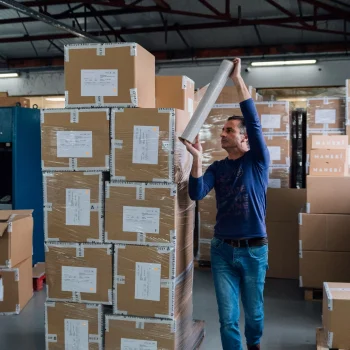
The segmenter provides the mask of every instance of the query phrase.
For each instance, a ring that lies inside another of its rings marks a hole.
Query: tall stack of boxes
[[[344,98],[328,97],[322,97],[318,98],[312,98],[307,100],[307,127],[306,172],[308,174],[310,162],[310,155],[312,135],[345,135],[345,126],[346,122],[345,115],[345,102]]]
[[[0,315],[9,315],[18,314],[21,312],[33,295],[32,264],[32,245],[33,225],[32,210],[16,210],[10,211],[4,210],[0,210]]]
[[[135,348],[193,349],[203,334],[203,325],[192,321],[193,242],[194,206],[188,195],[187,184],[191,163],[190,156],[178,138],[188,123],[193,106],[194,82],[185,77],[164,77],[155,102],[155,57],[138,45],[133,43],[73,45],[65,47],[65,62],[66,110],[43,110],[42,115],[42,163],[44,187],[47,292],[46,315],[46,340],[48,349],[68,347],[78,343],[98,349]],[[169,88],[177,93],[173,106],[168,94]]]
[[[290,153],[291,149],[290,132],[290,114],[288,102],[271,101],[269,102],[255,102],[257,110],[260,117],[265,140],[270,153],[271,161],[269,169],[269,187],[279,189],[288,189],[290,186]],[[226,86],[219,96],[214,106],[201,131],[200,136],[203,148],[203,167],[205,171],[214,161],[224,159],[227,155],[226,151],[221,148],[220,137],[223,126],[229,116],[236,115],[241,116],[242,114],[239,104],[239,99],[236,87]],[[202,261],[210,261],[210,241],[213,236],[216,219],[216,203],[214,190],[212,190],[205,199],[199,202],[199,246],[198,259]],[[294,267],[297,266],[297,239],[298,235],[297,224],[297,214],[291,209],[294,215],[294,219],[290,218],[284,224],[289,227],[289,221],[293,220],[295,230],[293,232],[295,259]],[[256,99],[255,89],[250,88],[253,99]],[[292,275],[297,279],[297,274],[295,271]],[[288,240],[279,240],[279,242],[285,242]]]
[[[349,268],[350,262],[350,250],[348,230],[350,222],[350,199],[349,195],[350,185],[350,178],[347,171],[348,167],[347,149],[348,145],[347,136],[331,136],[313,135],[310,154],[310,173],[307,177],[307,198],[306,213],[299,213],[299,242],[300,286],[307,288],[322,288],[324,282],[350,282]]]

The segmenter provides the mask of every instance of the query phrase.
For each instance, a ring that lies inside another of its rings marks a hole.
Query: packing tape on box
[[[209,114],[218,97],[226,83],[233,69],[233,62],[227,60],[223,60],[213,79],[203,97],[199,103],[193,115],[183,133],[181,136],[181,138],[193,143],[201,128]]]
[[[224,103],[222,104],[214,104],[212,108],[213,109],[240,109],[240,104],[236,103],[230,103],[232,104]]]
[[[299,276],[299,287],[302,288],[303,286],[303,280],[302,276]]]
[[[90,44],[73,44],[65,45],[64,48],[64,56],[65,62],[69,62],[69,51],[71,50],[84,49],[96,49],[96,55],[99,56],[105,56],[105,52],[106,48],[123,47],[130,47],[130,56],[137,56],[137,44],[135,43],[106,43],[102,44],[96,43],[97,44],[92,43]]]
[[[118,310],[118,300],[117,295],[118,297],[117,289],[119,283],[117,278],[113,278],[113,313],[127,315],[127,311]],[[114,268],[113,275],[116,276],[121,276],[119,275],[118,274],[118,250],[121,249],[125,249],[127,245],[123,244],[115,244],[114,248]],[[106,329],[108,328],[106,324]]]
[[[190,85],[193,85],[193,87],[195,86],[195,82],[193,80],[186,76],[182,76],[182,89],[188,89],[186,88]]]
[[[299,259],[303,258],[302,242],[302,241],[303,240],[299,240]]]
[[[334,335],[333,337],[333,332],[328,331],[327,338],[327,344],[329,348],[333,348],[333,341]]]

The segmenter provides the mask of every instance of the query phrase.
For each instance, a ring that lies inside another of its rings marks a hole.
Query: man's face
[[[247,135],[241,134],[241,131],[239,127],[241,121],[237,120],[231,120],[226,122],[223,128],[220,136],[221,136],[221,147],[227,151],[237,148],[241,150],[245,150],[247,146]]]

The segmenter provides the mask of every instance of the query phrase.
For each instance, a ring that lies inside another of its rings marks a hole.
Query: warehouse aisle
[[[275,350],[315,350],[315,328],[321,325],[321,303],[312,303],[303,301],[301,290],[297,287],[297,281],[269,279],[266,284],[265,302],[266,318],[264,339],[262,345],[262,349]],[[0,338],[2,343],[1,348],[8,350],[12,349],[45,350],[44,333],[44,307],[45,293],[39,292],[35,296],[19,316],[0,316]],[[210,270],[195,270],[194,299],[195,318],[206,320],[206,339],[202,350],[221,350],[219,335],[218,319],[213,286]]]

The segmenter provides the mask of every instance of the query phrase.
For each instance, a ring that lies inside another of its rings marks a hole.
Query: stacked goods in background
[[[9,315],[18,314],[21,312],[33,295],[32,262],[32,247],[33,225],[32,210],[1,210],[0,213],[0,302],[0,315]]]
[[[310,173],[307,177],[307,198],[306,213],[299,213],[299,250],[300,286],[307,288],[322,288],[324,282],[350,282],[350,276],[347,269],[350,264],[350,248],[348,236],[348,229],[350,221],[350,200],[348,195],[350,187],[350,178],[347,174],[348,164],[347,151],[348,143],[347,136],[329,136],[313,135],[310,154]]]
[[[269,187],[274,188],[290,188],[290,154],[291,150],[290,131],[290,123],[289,102],[255,102],[256,107],[261,120],[262,128],[265,140],[270,153],[271,161],[269,169]],[[237,89],[233,86],[226,86],[222,91],[201,130],[200,137],[203,149],[203,169],[204,171],[215,161],[224,159],[227,155],[226,151],[221,148],[220,136],[223,126],[228,118],[233,115],[240,116],[242,115],[239,104],[239,100]],[[216,220],[216,208],[215,191],[213,190],[198,204],[199,208],[199,241],[198,260],[205,261],[210,261],[210,241],[214,234],[214,228]],[[297,214],[294,219],[297,223]],[[250,91],[255,91],[251,87]]]
[[[104,209],[103,179],[109,169],[110,142],[109,109],[58,109],[42,110],[41,117],[43,188],[44,192],[44,232],[45,236],[47,300],[45,308],[46,342],[47,349],[72,347],[78,343],[87,348],[92,345],[97,349],[103,349],[103,305],[112,305],[113,285],[112,265],[113,251],[111,244],[105,244],[103,235],[104,227],[103,221]]]
[[[280,188],[282,189],[268,188],[267,194],[266,226],[269,244],[269,268],[267,272],[267,277],[293,279],[298,279],[299,275],[299,262],[298,225],[298,214],[305,205],[306,199],[306,193],[305,189],[294,189]]]
[[[194,213],[195,206],[188,196],[188,180],[192,162],[190,155],[178,138],[182,133],[190,119],[190,112],[173,108],[161,107],[159,108],[137,109],[116,108],[111,110],[111,181],[106,183],[105,194],[105,240],[114,244],[114,280],[113,313],[118,316],[108,315],[106,321],[106,349],[112,349],[117,342],[121,347],[162,346],[167,349],[192,349],[193,343],[203,336],[203,327],[198,328],[198,324],[192,322],[193,247]],[[175,89],[173,79],[168,81],[174,91],[174,104],[180,107],[186,107],[189,93],[185,91],[182,81],[190,81],[185,77],[175,77],[178,82]],[[164,102],[168,107],[171,102],[160,95],[157,99],[158,103]],[[120,331],[115,332],[116,326]],[[194,87],[192,83],[192,97]]]
[[[79,341],[84,347],[95,346],[97,350],[103,348],[103,336],[107,336],[106,348],[153,347],[163,346],[162,339],[167,337],[173,341],[164,343],[164,349],[192,349],[204,335],[203,324],[192,321],[193,245],[194,203],[189,199],[187,185],[191,162],[190,156],[178,138],[188,123],[193,105],[194,83],[186,77],[166,77],[162,80],[156,109],[155,84],[155,57],[136,43],[72,45],[65,47],[65,70],[66,110],[43,110],[42,115],[42,162],[44,187],[47,290],[46,317],[46,336],[47,348],[66,348]],[[130,327],[122,327],[118,333],[108,331],[120,316]],[[105,314],[108,314],[104,332],[103,328]],[[147,323],[144,317],[153,318]],[[167,95],[173,95],[173,102]]]
[[[322,97],[317,98],[312,98],[307,100],[307,123],[306,162],[306,173],[308,173],[310,162],[310,155],[312,135],[345,135],[345,126],[346,122],[345,113],[345,102],[344,98]]]
[[[322,316],[323,329],[318,329],[318,340],[317,345],[324,344],[324,347],[335,349],[350,349],[350,335],[348,326],[350,322],[350,283],[331,283],[325,282],[323,285],[323,307]]]

